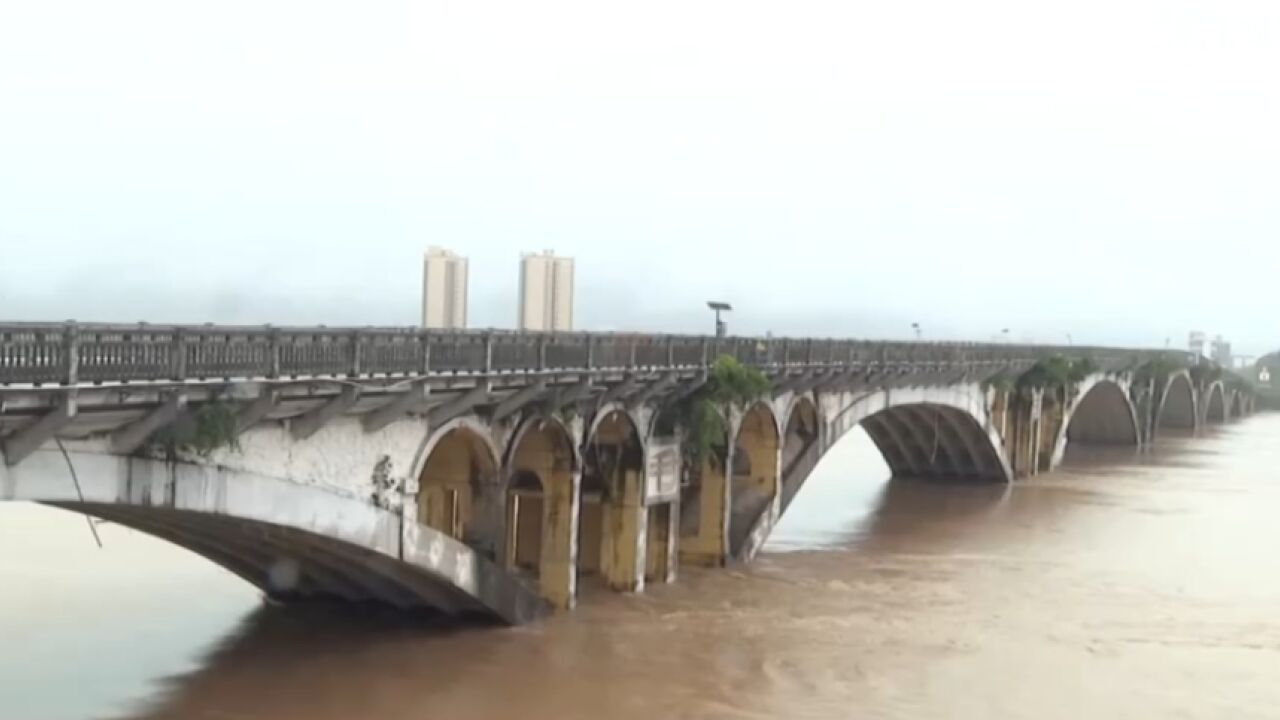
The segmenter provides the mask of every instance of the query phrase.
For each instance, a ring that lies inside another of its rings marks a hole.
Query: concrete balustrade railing
[[[1137,359],[1169,352],[1074,346],[1035,346],[1004,344],[900,342],[852,340],[688,336],[657,334],[590,333],[534,333],[503,331],[448,331],[395,328],[265,327],[198,325],[179,326],[95,324],[0,323],[0,385],[38,385],[265,378],[415,376],[434,374],[488,374],[555,370],[582,371],[609,369],[674,369],[706,366],[720,355],[730,355],[751,366],[766,368],[813,367],[899,367],[917,372],[943,371],[960,367],[1027,366],[1052,353],[1091,357],[1103,365],[1131,364]]]

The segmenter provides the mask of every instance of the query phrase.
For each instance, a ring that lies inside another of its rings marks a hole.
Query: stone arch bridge
[[[117,522],[186,547],[281,599],[327,596],[523,622],[554,608],[570,608],[589,584],[627,592],[674,579],[681,563],[717,565],[751,560],[823,454],[856,425],[865,428],[894,473],[952,482],[1007,482],[1054,468],[1072,442],[1144,446],[1161,432],[1191,433],[1252,411],[1253,394],[1179,353],[1104,348],[563,333],[454,332],[384,329],[64,324],[0,324],[0,500],[39,502]],[[690,461],[681,451],[682,420],[671,411],[708,381],[712,361],[726,354],[767,375],[770,391],[749,404],[723,408],[721,454]],[[1050,357],[1090,358],[1089,372],[1053,388],[1011,383]]]

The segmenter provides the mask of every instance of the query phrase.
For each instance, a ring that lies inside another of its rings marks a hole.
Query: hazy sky
[[[473,325],[513,325],[519,251],[551,248],[577,258],[580,327],[707,331],[709,297],[732,301],[734,332],[903,337],[918,320],[927,337],[988,339],[1001,328],[1038,341],[1183,345],[1190,328],[1226,334],[1244,352],[1280,346],[1274,281],[1280,272],[1280,2],[1143,1],[681,2],[229,2],[0,0],[0,319],[414,324],[418,319],[422,251],[435,243],[470,256]]]

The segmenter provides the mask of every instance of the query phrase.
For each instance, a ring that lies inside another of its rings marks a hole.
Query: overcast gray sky
[[[577,258],[579,325],[591,329],[707,330],[706,298],[733,301],[735,332],[903,337],[920,321],[927,337],[988,339],[1005,326],[1019,339],[1182,346],[1190,328],[1226,334],[1240,350],[1258,352],[1280,344],[1275,328],[1280,209],[1280,3],[1172,0],[819,2],[389,2],[97,0],[0,3],[0,319],[414,324],[418,319],[421,253],[432,243],[470,256],[473,325],[513,325],[519,251],[551,248]]]

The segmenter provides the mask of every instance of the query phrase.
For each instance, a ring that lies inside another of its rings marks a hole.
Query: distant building
[[[1228,368],[1232,367],[1232,359],[1231,344],[1219,335],[1214,338],[1211,344],[1211,348],[1210,357],[1221,366]]]
[[[447,250],[432,245],[425,254],[424,263],[422,301],[422,326],[428,328],[465,328],[467,321],[467,299],[468,265],[467,259]]]
[[[520,278],[520,299],[518,321],[518,329],[533,331],[570,331],[573,327],[574,285],[574,262],[572,258],[557,257],[549,250],[539,254],[524,254],[521,259]]]
[[[1251,379],[1258,394],[1260,406],[1272,410],[1280,410],[1280,350],[1263,356],[1248,370],[1244,374]]]
[[[1200,331],[1192,331],[1189,336],[1188,348],[1192,354],[1199,356],[1204,356],[1205,341],[1206,337],[1204,333]]]

